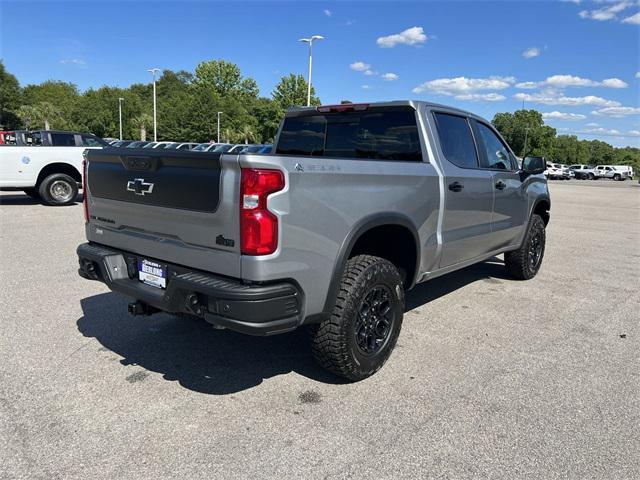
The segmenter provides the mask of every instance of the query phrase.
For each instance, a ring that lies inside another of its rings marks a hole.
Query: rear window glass
[[[396,161],[422,161],[422,155],[414,108],[383,107],[366,111],[337,113],[320,113],[295,117],[286,117],[276,149],[276,154],[356,159],[370,159]]]
[[[74,134],[55,133],[51,133],[51,140],[53,146],[75,146],[75,138]]]
[[[464,168],[478,168],[478,162],[476,150],[469,123],[466,118],[455,115],[440,113],[435,113],[438,135],[443,153],[447,160],[457,166]]]

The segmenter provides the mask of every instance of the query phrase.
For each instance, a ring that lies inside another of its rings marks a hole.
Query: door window
[[[455,115],[440,113],[435,113],[438,135],[443,153],[447,160],[457,166],[464,168],[477,168],[478,164],[477,155],[469,123],[467,119],[463,117]]]
[[[51,140],[53,146],[75,146],[75,138],[74,134],[60,133],[51,133]]]
[[[83,135],[81,136],[82,144],[83,146],[92,147],[100,147],[105,145],[105,144],[101,142],[95,137],[88,135]]]
[[[503,170],[515,170],[512,160],[511,155],[508,149],[494,132],[487,126],[478,122],[477,125],[479,135],[482,141],[483,147],[487,157],[482,159],[482,166],[485,168]],[[554,167],[558,168],[555,164]]]

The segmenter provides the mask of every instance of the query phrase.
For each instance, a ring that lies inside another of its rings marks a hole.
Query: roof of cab
[[[393,100],[395,101],[373,102],[353,102],[353,105],[358,105],[365,104],[371,107],[411,106],[417,109],[420,106],[438,110],[446,110],[446,111],[472,117],[486,121],[488,121],[480,116],[471,112],[460,109],[459,108],[427,101],[415,100]],[[293,107],[286,111],[287,115],[292,115],[308,113],[317,111],[317,107]],[[350,104],[336,104],[335,106],[345,106]],[[332,105],[321,105],[321,107],[334,106]]]

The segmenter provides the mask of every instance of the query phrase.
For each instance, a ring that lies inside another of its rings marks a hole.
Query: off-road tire
[[[40,200],[40,195],[37,189],[35,188],[27,188],[22,191],[26,194],[26,195],[34,199],[39,200]]]
[[[591,180],[592,180],[596,179],[594,174],[593,173],[589,173],[588,175],[588,179]]]
[[[533,214],[529,222],[524,240],[521,247],[517,250],[505,253],[505,266],[509,274],[517,279],[524,280],[528,280],[534,277],[538,272],[543,260],[545,247],[546,236],[545,223],[539,214]],[[541,249],[538,250],[537,244]]]
[[[621,176],[620,174],[615,174],[613,178],[615,182],[616,181],[620,181],[622,177]]]
[[[359,255],[348,260],[343,274],[335,305],[330,317],[311,328],[312,353],[320,365],[335,374],[353,381],[359,381],[376,373],[387,361],[397,341],[401,328],[404,310],[404,291],[400,274],[392,263],[382,258],[368,255]],[[384,292],[377,298],[385,298],[389,308],[388,313],[390,324],[383,339],[379,339],[379,345],[373,352],[365,353],[358,342],[369,344],[368,339],[374,337],[361,334],[366,330],[363,326],[363,318],[380,318],[379,311],[372,315],[367,307],[377,292]]]
[[[48,205],[55,206],[59,206],[68,205],[74,203],[78,195],[78,189],[77,182],[71,177],[65,174],[58,173],[47,176],[41,183],[38,190],[41,200]],[[64,193],[56,194],[56,188],[61,187],[57,190]]]

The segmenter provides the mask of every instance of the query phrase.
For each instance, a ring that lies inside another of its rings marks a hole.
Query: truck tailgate
[[[90,221],[86,228],[89,240],[135,253],[153,259],[162,260],[233,277],[240,277],[239,220],[239,191],[240,171],[236,156],[229,155],[221,158],[220,154],[178,151],[106,148],[108,149],[87,151],[87,190]]]

